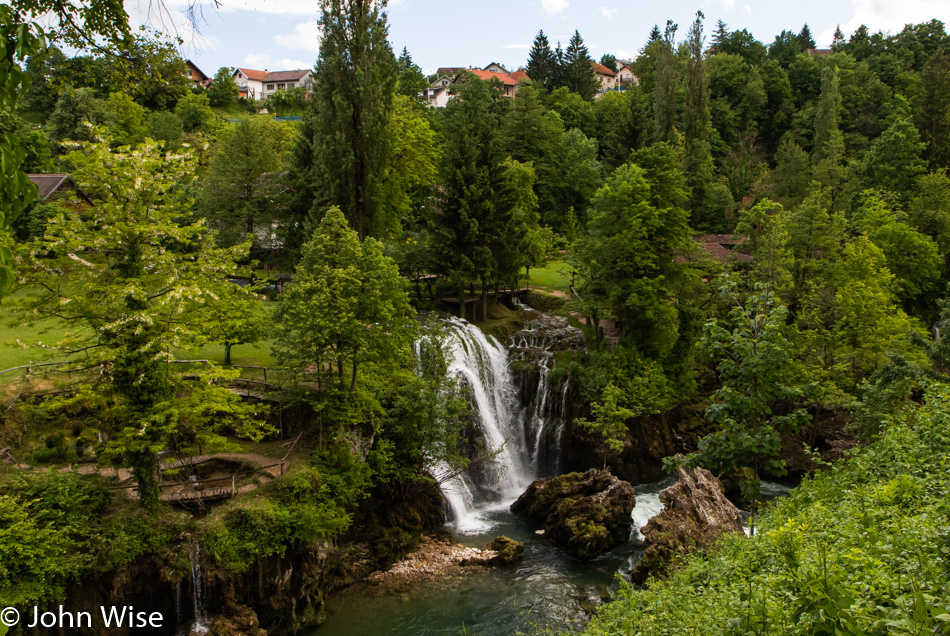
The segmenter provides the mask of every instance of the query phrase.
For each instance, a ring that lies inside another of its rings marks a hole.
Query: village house
[[[93,205],[92,199],[66,174],[29,174],[28,178],[38,189],[37,201],[43,203],[55,203],[66,209],[76,210]]]
[[[304,88],[308,94],[312,92],[313,77],[311,69],[306,69],[272,72],[241,68],[237,68],[231,77],[238,86],[240,96],[250,99],[263,100],[280,90],[286,90],[299,87]]]
[[[622,87],[638,83],[638,79],[628,64],[623,64],[618,70],[617,75],[616,73],[618,86]]]
[[[188,77],[197,85],[206,88],[214,81],[206,75],[199,67],[190,60],[185,60],[185,64],[187,68],[186,75]]]
[[[599,91],[605,91],[617,88],[617,74],[605,66],[596,62],[591,62],[592,67],[600,83],[600,87]]]
[[[450,67],[440,67],[437,73],[437,79],[431,83],[425,94],[429,107],[443,108],[449,101],[451,88],[458,80],[462,73],[466,71],[485,81],[497,80],[503,87],[503,95],[512,99],[515,95],[519,82],[524,79],[530,80],[525,71],[516,71],[512,74],[506,71],[497,71],[488,69],[498,68],[505,69],[500,65],[494,62],[484,69],[471,68],[467,69]]]

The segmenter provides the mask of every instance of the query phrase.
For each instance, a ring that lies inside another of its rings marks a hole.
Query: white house
[[[250,99],[261,100],[265,99],[279,90],[285,90],[302,86],[308,93],[312,92],[312,70],[308,69],[272,72],[241,68],[237,68],[232,76],[240,91],[240,96]]]
[[[638,79],[629,65],[625,64],[619,68],[617,74],[617,81],[620,86],[629,85],[638,83]]]

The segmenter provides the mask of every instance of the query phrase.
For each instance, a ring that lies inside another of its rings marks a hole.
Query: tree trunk
[[[488,294],[487,282],[483,278],[482,282],[481,303],[482,314],[481,319],[482,322],[486,322],[488,318],[487,306]]]
[[[232,366],[231,355],[231,350],[234,344],[230,342],[225,342],[225,355],[224,366]]]
[[[351,397],[355,394],[355,390],[357,381],[357,372],[358,368],[357,355],[354,351],[352,366],[352,373],[350,387],[350,393]]]
[[[157,507],[159,500],[159,493],[157,477],[158,466],[156,454],[149,451],[139,451],[141,452],[130,453],[128,457],[132,472],[137,484],[141,506],[150,509]]]

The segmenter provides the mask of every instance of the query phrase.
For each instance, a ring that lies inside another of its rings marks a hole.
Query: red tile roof
[[[526,71],[522,70],[518,70],[510,74],[510,78],[516,82],[520,82],[523,79],[530,81],[531,78],[527,75]]]
[[[241,72],[247,77],[252,80],[261,81],[265,79],[268,74],[268,71],[262,71],[242,68],[238,67],[236,70]]]
[[[611,77],[615,77],[616,73],[605,66],[596,62],[591,62],[592,67],[597,74],[606,75]]]
[[[509,75],[504,73],[501,73],[471,69],[470,72],[477,76],[480,79],[488,81],[495,79],[499,80],[502,84],[514,86],[517,85],[518,81],[514,79]]]
[[[267,73],[263,80],[269,82],[279,82],[292,80],[294,81],[298,81],[310,73],[311,73],[311,69],[300,69],[302,70],[280,71]]]

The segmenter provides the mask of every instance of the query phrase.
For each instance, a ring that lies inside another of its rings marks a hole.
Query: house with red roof
[[[445,67],[439,70],[452,70],[457,71],[452,75],[441,73],[425,92],[430,107],[444,107],[448,102],[451,96],[451,88],[459,79],[463,73],[470,73],[484,81],[496,81],[501,84],[503,97],[514,98],[519,83],[523,80],[531,81],[525,71],[518,71],[511,73],[487,69],[504,68],[496,63],[491,63],[485,70],[476,68],[462,69],[456,69],[449,67]]]
[[[262,71],[253,69],[237,68],[231,77],[239,87],[240,96],[250,99],[263,100],[280,90],[287,90],[300,87],[305,89],[308,94],[312,92],[312,69],[305,69],[271,72],[267,70]]]
[[[617,88],[618,84],[617,78],[617,74],[604,65],[592,61],[591,65],[600,82],[601,86],[600,91],[611,90]]]

